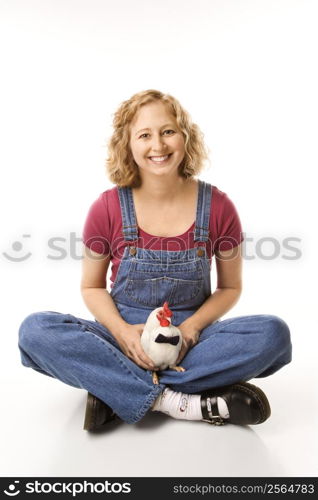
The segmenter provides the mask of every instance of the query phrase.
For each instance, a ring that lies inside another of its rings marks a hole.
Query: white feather
[[[145,352],[152,360],[159,369],[163,370],[170,366],[174,366],[178,357],[182,343],[182,336],[180,330],[170,323],[170,325],[165,327],[160,326],[160,323],[156,316],[161,309],[161,307],[154,310],[149,316],[145,325],[145,327],[141,336],[141,344]],[[173,345],[168,343],[159,343],[154,341],[160,333],[166,337],[179,335],[179,341],[177,345]]]

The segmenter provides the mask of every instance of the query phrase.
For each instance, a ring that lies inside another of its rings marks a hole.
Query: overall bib
[[[186,372],[167,370],[159,372],[160,385],[153,385],[151,372],[141,368],[123,354],[114,338],[107,329],[96,320],[92,321],[53,311],[44,311],[29,315],[22,323],[19,332],[19,344],[22,364],[73,386],[87,390],[109,405],[120,418],[128,423],[134,423],[142,418],[166,386],[176,391],[195,393],[211,388],[270,375],[291,361],[291,348],[289,328],[283,320],[276,316],[266,315],[243,316],[215,322],[203,329],[198,342],[187,354],[181,363]],[[194,248],[179,251],[138,249],[138,230],[131,188],[118,188],[122,219],[124,239],[127,243],[111,293],[112,298],[123,319],[130,324],[145,323],[151,311],[166,301],[173,312],[172,323],[177,326],[194,313],[211,294],[210,273],[210,262],[207,255],[206,246],[209,236],[209,221],[212,199],[212,185],[199,180],[198,200],[194,234]]]

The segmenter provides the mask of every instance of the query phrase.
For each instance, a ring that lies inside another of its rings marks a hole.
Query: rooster
[[[171,324],[172,312],[168,306],[168,302],[165,302],[162,307],[155,309],[149,316],[146,322],[141,338],[141,344],[145,352],[152,360],[161,371],[169,367],[169,368],[179,372],[183,372],[186,370],[180,366],[175,365],[177,359],[182,345],[182,336],[180,331],[178,328]],[[158,376],[156,372],[152,372],[153,383],[158,385],[159,381]]]

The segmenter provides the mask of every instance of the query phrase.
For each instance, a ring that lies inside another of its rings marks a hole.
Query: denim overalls
[[[72,315],[49,311],[30,314],[22,323],[19,330],[19,342],[22,364],[78,388],[83,388],[108,404],[120,418],[128,423],[134,423],[142,418],[166,385],[177,392],[196,393],[211,388],[270,375],[291,361],[291,348],[289,328],[283,320],[276,316],[266,315],[243,316],[214,322],[202,330],[198,344],[190,350],[182,361],[185,372],[166,370],[160,372],[160,385],[153,385],[151,372],[141,368],[123,354],[114,338],[106,328],[97,321],[86,320]],[[172,323],[177,326],[196,311],[211,294],[210,275],[210,264],[206,251],[206,243],[209,237],[209,216],[213,205],[211,185],[199,180],[198,199],[194,235],[195,248],[177,251],[161,250],[150,250],[137,247],[138,230],[131,188],[118,188],[122,217],[124,238],[127,243],[111,293],[114,302],[124,320],[131,324],[145,323],[151,311],[167,301],[173,313]]]
[[[162,306],[166,300],[173,311],[173,324],[177,325],[193,314],[211,294],[210,279],[210,263],[206,253],[206,243],[209,237],[209,224],[212,190],[212,185],[199,181],[198,201],[194,234],[195,248],[177,251],[150,250],[137,247],[138,237],[138,230],[132,193],[131,189],[123,188],[118,189],[122,217],[124,238],[127,244],[111,294],[123,318],[130,323],[144,323],[153,309]]]

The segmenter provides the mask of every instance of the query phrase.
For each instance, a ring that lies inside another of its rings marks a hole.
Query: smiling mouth
[[[156,163],[161,164],[167,161],[168,161],[172,154],[171,152],[170,154],[161,156],[150,156],[149,158],[152,162]]]

